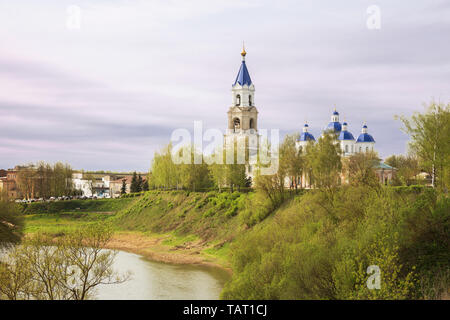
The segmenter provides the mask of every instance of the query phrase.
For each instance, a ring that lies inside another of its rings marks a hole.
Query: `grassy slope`
[[[97,200],[71,201],[48,203],[34,203],[25,207],[24,211],[26,215],[25,234],[40,231],[55,235],[59,235],[70,229],[92,223],[103,222],[111,223],[117,234],[123,236],[126,242],[126,235],[144,236],[150,239],[157,239],[161,246],[156,249],[170,251],[178,249],[191,254],[199,254],[207,261],[229,266],[229,243],[240,233],[247,229],[246,225],[240,221],[238,213],[243,208],[238,206],[238,202],[248,196],[235,193],[197,193],[175,192],[149,192],[137,198]]]

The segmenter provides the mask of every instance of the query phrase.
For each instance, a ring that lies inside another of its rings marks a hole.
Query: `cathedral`
[[[259,143],[260,137],[258,133],[258,111],[255,104],[255,87],[251,79],[246,63],[246,51],[243,47],[241,65],[231,90],[232,94],[232,104],[228,112],[228,126],[224,138],[224,145],[228,146],[237,141],[244,141],[251,154],[256,154]],[[356,140],[349,130],[347,122],[340,123],[339,114],[335,109],[331,116],[331,120],[323,130],[322,134],[333,132],[337,135],[338,140],[343,156],[347,157],[356,153],[374,151],[375,140],[368,131],[367,123],[363,123],[361,131]],[[379,166],[375,168],[381,183],[385,184],[392,179],[395,169],[385,164],[380,162]],[[309,126],[306,122],[296,144],[297,148],[303,147],[310,141],[315,141],[315,137],[309,132]],[[247,174],[252,177],[253,176],[252,167],[246,160]],[[307,184],[302,187],[308,187]]]
[[[241,65],[231,90],[232,92],[232,104],[228,112],[228,126],[225,136],[225,145],[229,144],[237,139],[242,138],[258,139],[258,131],[257,127],[258,121],[258,112],[255,103],[255,87],[252,81],[245,61],[246,53],[244,48],[241,54],[242,58]],[[347,122],[340,123],[339,118],[339,114],[335,109],[329,123],[324,129],[324,132],[331,131],[337,134],[340,145],[344,156],[349,156],[357,152],[361,152],[374,151],[375,140],[368,132],[367,124],[363,124],[361,132],[356,140],[351,132],[349,131]],[[297,142],[297,147],[303,147],[310,141],[315,141],[314,136],[308,132],[309,125],[305,123],[303,130]]]

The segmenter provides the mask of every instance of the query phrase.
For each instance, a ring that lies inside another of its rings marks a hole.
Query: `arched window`
[[[239,94],[236,96],[236,106],[240,106],[241,102],[241,98]]]
[[[348,147],[348,145],[345,145],[345,152],[348,153],[349,152]]]
[[[351,153],[355,152],[354,151],[354,147],[355,146],[351,145]]]
[[[233,122],[234,126],[234,130],[240,129],[240,119],[238,118],[234,118]]]
[[[370,151],[369,150],[369,147],[366,147],[366,152]]]
[[[249,124],[250,129],[254,129],[254,120],[255,119],[251,118]]]
[[[253,96],[249,95],[249,106],[252,106],[252,97]]]
[[[363,151],[362,150],[361,146],[360,148],[359,146],[359,152]]]

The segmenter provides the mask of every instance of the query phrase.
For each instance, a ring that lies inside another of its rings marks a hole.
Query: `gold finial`
[[[241,54],[244,58],[246,55],[245,47],[245,43],[243,41],[243,49],[241,53]]]

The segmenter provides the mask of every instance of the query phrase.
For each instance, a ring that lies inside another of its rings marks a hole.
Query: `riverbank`
[[[244,210],[244,205],[249,195],[238,193],[223,193],[213,192],[205,193],[178,191],[165,192],[161,191],[150,191],[136,198],[77,201],[69,201],[57,203],[39,204],[30,204],[24,207],[25,221],[25,233],[43,232],[55,236],[59,236],[72,229],[95,223],[108,223],[114,231],[114,238],[110,241],[109,248],[127,251],[141,255],[155,261],[177,264],[189,264],[219,267],[231,273],[230,245],[238,235],[248,230],[248,226],[238,214]]]
[[[211,248],[208,244],[200,240],[186,242],[182,244],[173,245],[167,244],[173,242],[179,242],[179,240],[169,234],[163,235],[147,235],[143,233],[133,232],[116,232],[108,244],[107,248],[138,254],[153,261],[175,264],[183,264],[198,265],[221,268],[231,275],[232,271],[231,266],[228,260],[222,258],[218,255],[207,253]]]

